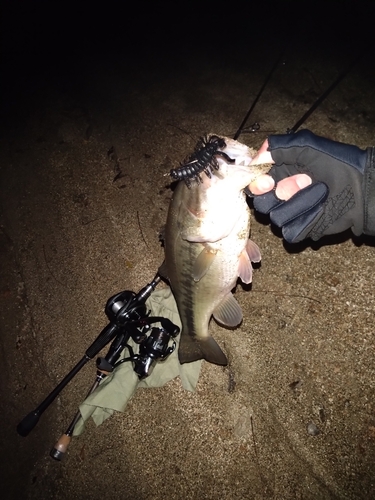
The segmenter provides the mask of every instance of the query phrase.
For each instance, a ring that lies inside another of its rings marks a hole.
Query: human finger
[[[312,184],[312,179],[306,174],[297,174],[290,177],[280,180],[277,184],[275,193],[278,199],[285,201],[288,200],[295,194],[302,189]]]
[[[266,174],[261,174],[263,175],[258,176],[254,181],[250,183],[249,188],[252,194],[255,195],[260,195],[265,193],[273,189],[275,185],[275,181],[274,180],[270,175]]]
[[[274,161],[272,158],[271,154],[268,150],[269,145],[268,140],[269,139],[266,139],[259,150],[255,157],[254,157],[250,163],[250,165],[262,164],[267,163],[274,163]]]

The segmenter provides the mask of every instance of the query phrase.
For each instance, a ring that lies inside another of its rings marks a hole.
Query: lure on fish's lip
[[[214,135],[208,135],[200,138],[195,148],[195,151],[185,159],[179,167],[170,171],[170,175],[176,180],[184,180],[188,188],[190,188],[192,182],[202,182],[200,175],[203,171],[210,179],[212,175],[212,170],[219,170],[219,164],[217,158],[218,157],[224,158],[228,163],[232,163],[236,162],[221,150],[227,147],[224,138]]]
[[[209,323],[212,316],[222,325],[233,328],[242,322],[242,310],[232,294],[238,278],[247,284],[252,281],[252,262],[259,262],[261,258],[258,246],[249,239],[250,225],[250,211],[246,201],[244,190],[257,176],[268,171],[272,166],[248,166],[255,153],[245,145],[231,139],[213,135],[214,140],[205,144],[210,145],[211,162],[204,163],[201,155],[198,175],[208,167],[210,173],[196,179],[190,176],[188,185],[181,179],[176,188],[169,206],[164,238],[165,261],[160,272],[168,279],[176,301],[182,325],[182,329],[178,354],[181,364],[201,359],[220,365],[227,365],[227,359],[220,347],[209,333]],[[216,147],[219,142],[224,151]]]

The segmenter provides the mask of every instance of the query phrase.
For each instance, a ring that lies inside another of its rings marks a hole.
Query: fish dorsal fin
[[[198,256],[193,266],[193,278],[195,282],[198,282],[208,271],[214,260],[216,256],[217,251],[213,250],[207,244]]]
[[[168,281],[169,281],[166,262],[164,259],[163,261],[159,268],[158,269],[158,273],[160,276]]]
[[[227,327],[234,327],[238,326],[241,322],[243,317],[241,307],[230,292],[221,302],[216,308],[213,313],[215,320]]]
[[[257,263],[261,261],[261,255],[260,250],[257,244],[250,239],[248,239],[248,241],[246,245],[246,251],[248,255],[251,262],[255,262]]]
[[[160,228],[158,238],[160,243],[164,244],[165,240],[166,228],[166,226],[164,225]]]

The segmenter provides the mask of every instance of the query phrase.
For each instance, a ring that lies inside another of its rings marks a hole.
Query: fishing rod
[[[248,119],[254,109],[264,90],[272,76],[274,72],[279,64],[280,60],[282,59],[283,53],[280,53],[279,57],[275,62],[265,80],[263,84],[253,102],[245,116],[240,126],[232,139],[237,140],[240,135],[241,134]],[[249,131],[254,132],[260,128],[260,126],[258,123],[254,123],[249,129]]]
[[[294,126],[289,129],[287,129],[287,133],[291,134],[297,131],[298,129],[309,117],[326,98],[334,89],[347,75],[358,62],[362,58],[363,54],[362,53],[352,61],[339,75],[336,79],[320,96],[311,106],[301,118],[296,122]]]
[[[291,134],[297,131],[300,127],[310,116],[335,88],[347,75],[359,61],[363,56],[363,51],[343,70],[329,87],[324,91],[304,114],[295,124],[293,127],[287,129],[287,133]],[[255,107],[271,77],[278,65],[282,57],[282,53],[274,64],[266,78],[261,88],[249,109],[244,118],[239,128],[233,137],[235,141],[245,129],[244,127],[248,119]],[[246,129],[248,132],[257,132],[260,128],[260,124],[256,122]]]
[[[94,391],[102,380],[112,372],[116,367],[125,362],[132,362],[134,370],[140,380],[150,375],[155,362],[169,356],[174,350],[176,346],[174,339],[180,332],[179,327],[166,318],[157,316],[150,317],[144,304],[162,278],[157,273],[153,280],[137,293],[127,290],[118,293],[108,299],[105,307],[105,311],[110,323],[105,327],[86,351],[83,357],[41,403],[37,407],[24,417],[17,427],[17,431],[20,436],[25,437],[34,429],[43,413],[51,404],[65,387],[87,362],[91,360],[108,344],[113,341],[106,356],[97,358],[96,362],[97,372],[95,381],[86,397]],[[71,439],[75,427],[82,415],[79,410],[66,430],[49,454],[54,459],[61,460]],[[139,351],[136,355],[128,343],[131,338],[139,347]],[[131,357],[119,359],[122,352],[127,347]],[[162,328],[150,326],[154,323],[160,323]]]

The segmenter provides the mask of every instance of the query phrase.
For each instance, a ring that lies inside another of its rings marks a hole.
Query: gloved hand
[[[312,184],[299,191],[286,201],[280,200],[275,194],[275,190],[254,197],[254,209],[262,213],[270,214],[271,222],[282,228],[283,236],[288,243],[295,243],[309,237],[315,241],[326,235],[335,234],[351,228],[355,235],[365,234],[375,234],[375,186],[375,161],[374,148],[362,150],[355,146],[344,144],[320,137],[307,130],[303,130],[294,134],[272,135],[268,138],[268,149],[275,164],[269,173],[276,182],[293,175],[304,173],[312,179]]]

